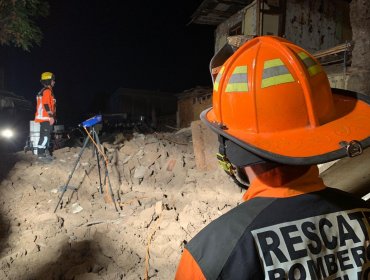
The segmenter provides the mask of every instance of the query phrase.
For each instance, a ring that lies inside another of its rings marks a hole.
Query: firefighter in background
[[[49,147],[51,134],[53,126],[55,122],[56,110],[56,101],[53,92],[53,88],[55,84],[55,77],[53,73],[49,72],[45,72],[41,74],[41,79],[40,81],[43,87],[39,92],[36,97],[37,101],[35,117],[35,122],[40,123],[40,135],[37,152],[38,158],[44,161],[50,161],[53,159],[49,151]]]
[[[315,165],[348,156],[357,156],[370,145],[370,97],[342,90],[331,89],[326,74],[316,60],[305,50],[281,38],[270,36],[261,36],[248,41],[222,63],[214,83],[213,107],[201,113],[201,120],[219,136],[218,160],[231,177],[237,181],[237,169],[249,179],[250,184],[243,197],[244,202],[209,224],[186,245],[176,275],[176,280],[191,279],[334,279],[370,279],[370,210],[369,203],[342,191],[325,186]]]

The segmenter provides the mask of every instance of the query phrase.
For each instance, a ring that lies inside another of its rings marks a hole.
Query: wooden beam
[[[331,48],[324,50],[319,51],[314,53],[313,56],[318,59],[323,57],[336,54],[347,51],[352,51],[353,43],[354,42],[350,42],[342,44],[341,44]]]

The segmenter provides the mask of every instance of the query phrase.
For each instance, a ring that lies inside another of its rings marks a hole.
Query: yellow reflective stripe
[[[224,67],[222,67],[219,72],[215,80],[214,85],[214,91],[217,91],[219,86],[219,82],[222,76],[224,69]]]
[[[281,75],[268,78],[262,80],[262,84],[261,87],[264,88],[271,86],[285,83],[294,82],[294,79],[292,75],[290,74],[283,74],[285,75]]]
[[[305,58],[303,61],[303,62],[305,65],[307,69],[312,66],[315,65],[316,65],[316,63],[313,59],[308,57],[309,58]]]
[[[214,91],[218,91],[219,84],[220,83],[216,82],[214,84]]]
[[[223,65],[219,72],[219,74],[222,74],[224,71],[225,67]]]
[[[281,59],[277,58],[278,59],[269,60],[265,61],[264,64],[264,69],[270,68],[272,67],[284,65],[284,64]]]
[[[298,53],[298,55],[303,61],[305,58],[309,58],[309,57],[305,52],[302,52]]]
[[[233,84],[228,84],[226,88],[225,92],[247,92],[248,90],[248,84],[246,83],[231,83]]]
[[[278,58],[276,59],[268,60],[264,62],[264,69],[262,82],[261,87],[263,88],[284,83],[293,82],[295,81],[293,77],[289,72],[282,60]]]
[[[308,73],[309,71],[310,76],[313,76],[321,72],[322,71],[322,67],[321,69],[320,65],[316,65],[318,64],[314,65],[308,68]]]
[[[246,74],[247,72],[247,66],[238,66],[234,69],[233,74]]]
[[[305,65],[311,77],[323,71],[320,65],[316,63],[313,59],[304,52],[301,52],[297,54],[301,59]]]
[[[248,91],[247,69],[247,68],[246,64],[242,66],[236,66],[232,74],[229,79],[228,83],[226,87],[225,92],[244,92]]]

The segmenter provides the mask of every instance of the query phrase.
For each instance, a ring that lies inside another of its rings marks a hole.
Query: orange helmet
[[[254,161],[258,163],[258,159],[288,164],[317,164],[348,156],[354,156],[362,153],[362,149],[370,146],[370,97],[343,90],[331,89],[326,74],[313,56],[303,49],[284,39],[272,36],[261,36],[253,39],[245,43],[222,65],[214,82],[213,101],[213,107],[201,113],[201,119],[227,142],[257,157]]]

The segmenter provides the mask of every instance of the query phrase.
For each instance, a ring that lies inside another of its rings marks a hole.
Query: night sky
[[[94,113],[103,110],[104,103],[115,90],[120,87],[155,90],[178,93],[198,85],[211,86],[211,81],[208,70],[208,64],[214,49],[214,27],[194,24],[189,24],[192,14],[203,0],[124,1],[103,0],[99,1],[85,0],[72,1],[68,0],[50,0],[50,13],[48,17],[38,21],[44,36],[40,47],[36,46],[27,52],[11,47],[1,47],[2,61],[5,71],[6,88],[34,102],[36,93],[41,89],[40,74],[45,71],[50,71],[56,74],[55,94],[58,104],[58,117],[64,121],[77,120],[87,113]]]

